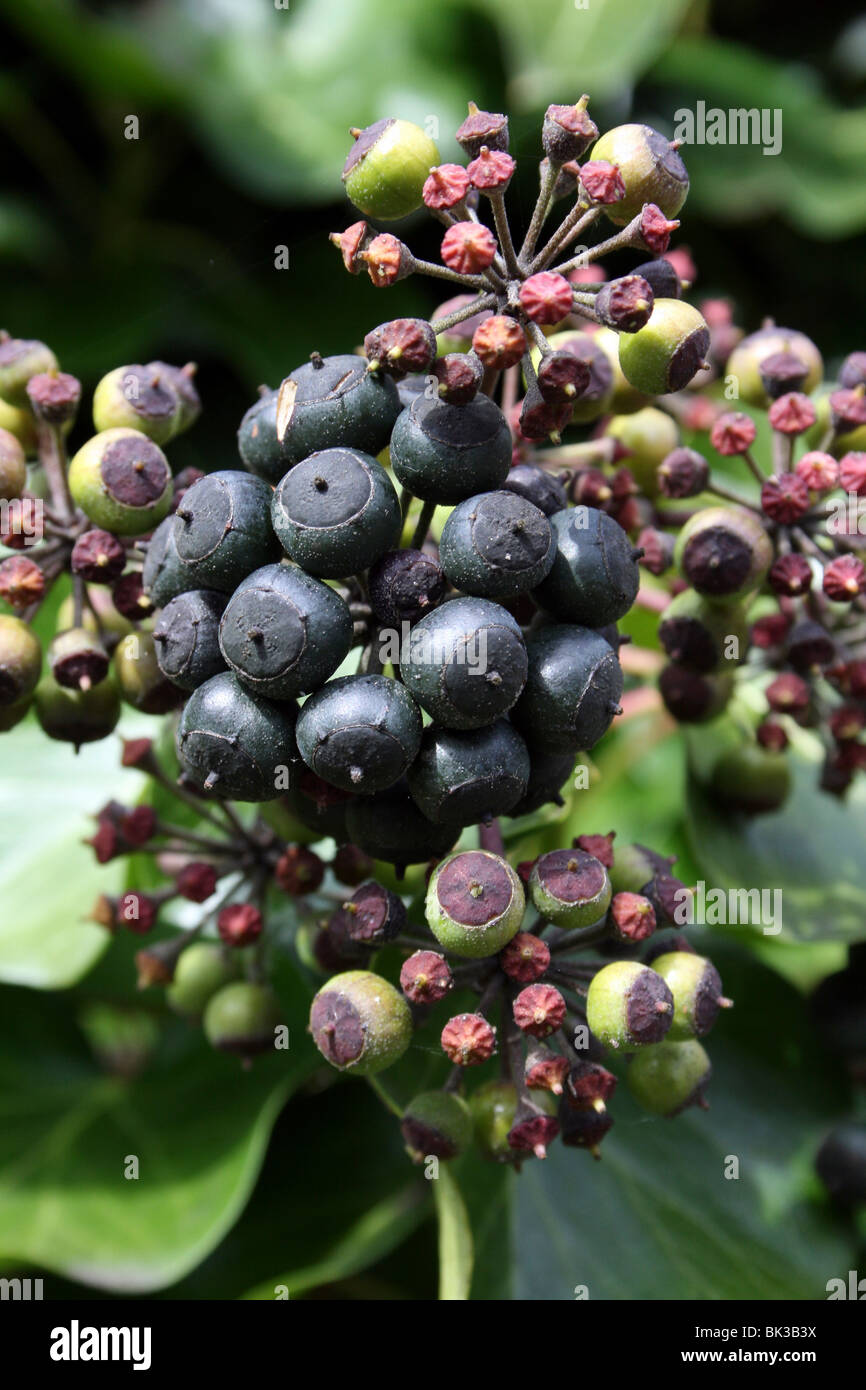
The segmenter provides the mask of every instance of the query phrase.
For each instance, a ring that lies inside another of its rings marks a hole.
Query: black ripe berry
[[[551,751],[530,747],[530,774],[526,789],[521,799],[508,813],[513,817],[529,814],[540,809],[551,801],[558,806],[564,804],[560,791],[570,777],[574,766],[574,755],[572,751]]]
[[[249,689],[274,699],[288,699],[318,688],[335,671],[350,650],[353,629],[348,607],[334,590],[295,567],[284,565],[267,565],[253,573],[237,587],[224,612],[220,628],[220,645],[226,661]]]
[[[674,718],[681,722],[703,722],[713,718],[727,705],[733,686],[732,677],[728,674],[701,674],[671,661],[661,672],[659,678],[659,688],[665,705]]]
[[[444,526],[440,542],[440,559],[446,575],[455,587],[467,593],[489,598],[511,598],[534,588],[545,578],[554,563],[556,544],[549,520],[534,504],[511,492],[503,490],[473,496],[455,507]]]
[[[526,499],[549,517],[566,507],[568,499],[564,485],[554,474],[536,465],[530,464],[518,464],[510,469],[507,477],[502,485],[503,489],[513,492]]]
[[[436,824],[423,814],[412,798],[406,782],[402,780],[385,791],[369,797],[357,797],[349,803],[346,813],[346,826],[349,839],[372,857],[401,867],[412,863],[423,863],[446,854],[452,847],[459,833],[459,827],[452,824]]]
[[[438,561],[423,551],[406,549],[387,551],[370,570],[368,577],[370,601],[375,615],[383,625],[398,628],[405,622],[413,624],[438,605],[447,587],[445,575]]]
[[[340,447],[313,453],[287,473],[273,495],[272,524],[287,555],[309,573],[324,578],[337,578],[366,569],[398,540],[401,522],[398,498],[388,475],[374,457],[357,450]]]
[[[155,607],[162,607],[179,594],[195,588],[197,581],[186,564],[179,559],[175,542],[175,519],[173,515],[166,518],[154,531],[147,545],[142,572],[143,590]]]
[[[328,929],[336,932],[338,939],[344,937],[355,944],[374,949],[399,935],[406,928],[407,910],[401,898],[382,885],[373,880],[360,885],[350,898],[346,900],[330,920]]]
[[[408,656],[401,664],[402,680],[418,702],[439,723],[449,728],[469,729],[488,724],[507,712],[514,704],[525,684],[527,669],[526,648],[519,624],[502,606],[479,598],[459,598],[449,601],[419,621],[412,630]]]
[[[330,837],[342,844],[349,838],[346,828],[346,816],[348,807],[352,800],[351,795],[325,782],[304,766],[299,775],[296,784],[287,791],[276,805],[277,815],[282,810],[286,811],[292,818],[313,833],[316,839]],[[297,828],[287,827],[286,838],[296,838]]]
[[[416,496],[439,503],[454,504],[474,495],[483,489],[500,487],[508,474],[512,453],[511,435],[504,414],[488,396],[480,394],[466,405],[451,405],[421,393],[398,417],[390,441],[391,464],[399,482]]]
[[[240,471],[225,470],[209,474],[194,484],[184,496],[175,514],[174,539],[179,558],[187,567],[197,586],[229,593],[252,571],[279,558],[280,546],[270,524],[271,489],[263,481]]]
[[[218,797],[249,801],[265,801],[275,798],[286,784],[297,757],[294,729],[297,711],[292,703],[277,704],[252,694],[243,687],[231,673],[222,673],[213,677],[192,693],[183,710],[177,732],[177,752],[183,770],[196,785]]]
[[[626,533],[612,517],[594,508],[579,506],[555,514],[551,521],[556,536],[556,556],[548,575],[535,591],[535,596],[540,605],[561,621],[601,627],[624,616],[634,602],[639,582],[639,568],[636,554]]]
[[[245,467],[252,473],[275,486],[296,460],[290,447],[284,447],[277,438],[277,408],[278,392],[273,390],[263,390],[262,394],[245,413],[238,430],[238,450]]]
[[[529,744],[550,750],[569,751],[590,750],[605,733],[618,710],[623,678],[616,652],[602,636],[586,628],[557,624],[541,630],[527,640],[529,666],[526,687],[513,712],[512,719]]]
[[[674,299],[682,297],[682,283],[676,270],[668,259],[661,257],[650,261],[642,263],[634,268],[631,274],[641,277],[649,284],[656,298]]]
[[[386,445],[394,422],[400,410],[400,402],[393,380],[382,372],[370,372],[364,358],[350,354],[324,358],[314,353],[310,360],[292,371],[279,388],[276,409],[276,442],[282,460],[288,468],[315,451],[340,446],[350,446],[375,455]],[[269,469],[268,476],[274,478],[274,472]]]
[[[219,623],[227,601],[225,595],[215,591],[194,590],[175,597],[161,611],[154,628],[157,658],[161,670],[168,679],[183,689],[192,690],[226,668],[219,644]]]
[[[526,792],[531,761],[524,741],[504,719],[484,728],[460,732],[431,725],[424,733],[419,754],[408,774],[410,790],[421,811],[434,822],[465,826],[509,812]]]
[[[299,750],[307,765],[326,781],[351,792],[370,793],[384,790],[402,777],[417,754],[421,739],[422,725],[420,712],[413,698],[399,681],[379,675],[355,675],[331,681],[306,702],[299,717],[296,731]]]

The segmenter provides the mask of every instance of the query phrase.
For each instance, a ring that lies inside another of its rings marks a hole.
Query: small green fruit
[[[37,340],[21,340],[12,338],[6,333],[0,333],[0,397],[12,407],[25,408],[29,405],[26,390],[28,381],[35,375],[58,370],[58,362],[53,352],[43,343]]]
[[[710,603],[693,589],[687,589],[676,595],[664,611],[658,630],[659,640],[672,661],[693,671],[705,674],[721,669],[731,670],[744,659],[749,643],[749,625],[745,608],[738,604],[727,605]]]
[[[0,501],[10,501],[20,498],[25,490],[27,479],[27,470],[24,450],[16,435],[0,425]]]
[[[150,632],[134,632],[125,637],[119,644],[114,655],[113,663],[116,680],[122,698],[137,710],[149,714],[163,714],[176,707],[182,698],[180,691],[163,673],[159,665],[155,640]]]
[[[717,506],[704,508],[694,514],[681,529],[675,547],[675,560],[688,582],[707,599],[725,602],[742,597],[757,588],[764,582],[774,558],[773,546],[763,525],[754,513],[742,507]]]
[[[246,1059],[275,1047],[275,1031],[283,1022],[278,1000],[267,987],[248,982],[239,981],[222,986],[210,999],[204,1012],[204,1031],[211,1045],[217,1049],[237,1054]]]
[[[699,311],[685,301],[673,299],[656,299],[648,324],[633,334],[620,334],[619,361],[626,379],[640,391],[648,395],[662,395],[683,389],[697,373],[704,361],[710,345],[710,331]]]
[[[0,397],[0,428],[15,437],[24,450],[26,457],[31,457],[36,453],[37,443],[36,427],[34,418],[29,406],[27,408],[14,406]]]
[[[69,487],[74,501],[97,526],[118,535],[139,535],[153,529],[168,513],[172,500],[172,484],[170,468],[160,448],[141,431],[129,428],[112,428],[95,435],[74,456],[69,467]]]
[[[653,959],[653,968],[667,983],[673,995],[674,1003],[673,1021],[667,1036],[670,1043],[703,1036],[711,1030],[720,1008],[730,1006],[730,1002],[723,997],[720,975],[711,961],[692,952],[673,951]]]
[[[115,681],[109,677],[87,690],[62,688],[50,675],[45,675],[38,685],[34,701],[37,718],[48,738],[71,743],[77,748],[86,743],[100,740],[108,736],[117,725],[121,711],[121,701]]]
[[[82,616],[82,626],[90,634],[99,635],[100,629],[104,633],[116,638],[134,633],[136,629],[132,622],[118,611],[113,602],[111,591],[105,587],[93,585],[88,590],[89,599],[94,611],[87,605]],[[71,627],[74,621],[74,598],[70,594],[60,605],[57,615],[57,628],[61,631]],[[145,619],[143,624],[139,624],[139,629],[149,626],[149,620]]]
[[[405,1053],[411,1041],[413,1028],[410,1010],[403,996],[386,980],[370,971],[354,970],[334,976],[315,996],[310,1013],[310,1029],[315,1043],[324,1058],[340,1071],[349,1071],[362,1076],[375,1074],[394,1064]]]
[[[174,1011],[186,1017],[197,1018],[202,1015],[209,1001],[216,992],[236,978],[239,967],[237,954],[214,942],[201,941],[192,943],[184,949],[177,963],[172,981],[166,991],[167,1002]]]
[[[643,492],[651,499],[658,495],[657,469],[679,443],[678,427],[671,416],[653,406],[647,406],[632,413],[614,416],[607,424],[605,434],[619,440],[628,453],[627,466]]]
[[[604,210],[609,219],[617,225],[624,225],[640,213],[645,203],[655,203],[667,218],[674,218],[685,202],[689,188],[689,179],[683,160],[665,136],[647,125],[632,123],[616,127],[604,133],[594,146],[590,157],[593,161],[603,160],[616,165],[625,186],[624,196],[615,203],[605,206]]]
[[[613,375],[613,393],[609,406],[616,415],[625,415],[632,414],[648,406],[650,399],[646,394],[637,390],[628,380],[622,370],[619,360],[619,334],[616,330],[600,326],[593,336],[594,343],[604,351],[610,365]]]
[[[591,925],[603,917],[611,901],[612,891],[607,871],[600,861],[582,850],[556,850],[542,855],[533,866],[529,882],[529,891],[534,905],[542,917],[562,928],[580,928]]]
[[[709,1057],[700,1043],[695,1040],[681,1042],[663,1042],[643,1050],[632,1059],[627,1072],[628,1086],[638,1103],[650,1113],[672,1118],[693,1104],[705,1108],[704,1092],[711,1078],[712,1069]]]
[[[477,959],[494,955],[506,945],[519,930],[525,908],[525,896],[520,878],[505,859],[488,851],[476,850],[450,855],[438,865],[430,879],[425,904],[426,919],[433,934],[446,949],[460,956]]]
[[[401,1123],[401,1131],[409,1153],[415,1162],[423,1162],[428,1155],[445,1160],[454,1158],[467,1149],[472,1139],[473,1119],[469,1106],[462,1098],[452,1093],[440,1090],[420,1093],[406,1106]]]
[[[756,743],[746,743],[723,754],[713,768],[710,781],[711,790],[727,808],[749,815],[767,813],[778,809],[786,800],[792,785],[790,763],[784,752],[766,750]]]
[[[441,163],[441,158],[434,142],[421,127],[407,120],[388,118],[376,122],[363,130],[352,131],[355,141],[344,166],[342,176],[348,198],[366,215],[381,221],[397,220],[410,214],[423,204],[422,190],[431,168]]]
[[[744,338],[735,347],[729,357],[725,369],[726,379],[736,381],[740,401],[766,409],[770,403],[770,398],[766,391],[760,375],[760,365],[768,357],[781,353],[789,353],[798,358],[809,371],[801,390],[808,395],[821,383],[823,376],[823,360],[815,344],[799,331],[775,326],[771,324]]]
[[[491,1162],[514,1163],[518,1158],[517,1152],[508,1144],[508,1135],[514,1122],[518,1103],[517,1090],[513,1083],[505,1081],[490,1081],[473,1092],[469,1102],[473,1120],[475,1140],[483,1157]]]
[[[0,614],[0,708],[13,705],[26,698],[34,691],[38,683],[42,664],[42,648],[37,638],[28,626],[20,618]]]
[[[132,428],[144,434],[160,446],[176,435],[181,419],[181,405],[173,385],[153,364],[147,367],[136,364],[114,369],[101,379],[94,390],[93,401],[93,423],[97,432],[118,428]]]
[[[635,961],[620,960],[603,967],[593,978],[587,995],[586,1006],[588,1026],[599,1042],[612,1049],[632,1049],[660,1042],[671,1026],[673,1014],[673,997],[667,984],[656,971]]]
[[[657,874],[669,874],[675,860],[671,857],[665,857],[636,843],[616,847],[614,854],[614,863],[609,875],[614,893],[626,892],[641,893]]]

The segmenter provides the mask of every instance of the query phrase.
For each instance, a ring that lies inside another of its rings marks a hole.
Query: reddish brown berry
[[[456,131],[456,139],[469,157],[474,160],[485,146],[490,150],[503,151],[508,150],[509,136],[508,117],[502,114],[479,110],[474,102],[469,102],[469,114]]]
[[[859,705],[845,704],[836,709],[829,719],[829,726],[832,736],[839,742],[847,742],[858,738],[866,725],[866,713]]]
[[[606,835],[586,834],[577,836],[572,843],[573,847],[581,850],[596,859],[608,870],[612,868],[614,863],[614,855],[613,842],[616,836],[616,832],[610,832]]]
[[[486,194],[504,192],[511,181],[516,165],[514,159],[502,150],[491,149],[487,145],[482,145],[476,158],[468,165],[467,172],[473,187]]]
[[[387,287],[411,274],[414,267],[414,260],[408,248],[399,239],[388,233],[381,233],[373,238],[365,249],[360,252],[360,258],[366,266],[369,278],[376,287]]]
[[[513,1003],[513,1018],[520,1029],[539,1039],[546,1037],[560,1028],[566,1016],[566,1003],[558,989],[551,985],[541,983],[528,986],[517,995]]]
[[[547,353],[541,359],[538,365],[536,374],[539,391],[547,403],[564,404],[572,402],[585,391],[590,382],[590,370],[588,364],[570,352],[561,351]]]
[[[44,573],[36,563],[24,556],[14,556],[0,562],[0,598],[16,609],[23,610],[33,603],[40,601],[44,595],[46,586]]]
[[[484,366],[492,368],[505,369],[519,363],[527,348],[525,335],[519,323],[511,317],[500,315],[491,315],[476,328],[472,338],[472,347]]]
[[[449,353],[437,359],[431,370],[438,380],[438,394],[441,399],[452,405],[466,405],[476,396],[483,378],[483,367],[475,351]]]
[[[808,489],[804,481],[795,473],[786,473],[770,477],[763,485],[761,491],[761,506],[766,516],[782,525],[791,525],[797,521],[809,510],[810,502]]]
[[[610,511],[614,500],[611,482],[603,471],[597,468],[587,468],[575,473],[571,490],[573,499],[576,504],[591,507],[605,511]]]
[[[520,932],[505,947],[499,955],[500,968],[511,978],[521,983],[530,983],[539,979],[546,971],[550,963],[550,951],[546,944],[535,934]]]
[[[465,1013],[453,1017],[446,1023],[441,1035],[441,1046],[452,1063],[462,1066],[470,1066],[479,1065],[486,1061],[494,1054],[496,1046],[496,1037],[494,1029],[482,1015]]]
[[[126,565],[127,555],[125,548],[115,536],[101,529],[92,529],[80,536],[73,547],[70,563],[73,574],[79,575],[88,583],[111,584],[121,576]]]
[[[797,597],[807,592],[811,587],[813,576],[808,560],[802,555],[794,552],[780,556],[773,564],[768,575],[769,584],[775,593],[789,597]]]
[[[409,373],[421,373],[429,370],[436,357],[437,346],[436,337],[430,325],[426,320],[415,318],[400,318],[380,325],[367,334],[364,341],[365,354],[372,367],[377,367],[399,379]]]
[[[542,130],[542,143],[546,156],[559,165],[579,159],[598,137],[598,128],[587,112],[588,96],[582,96],[579,102],[571,106],[551,104],[546,110]]]
[[[127,847],[116,826],[113,822],[107,819],[100,819],[94,834],[90,839],[84,842],[93,848],[97,863],[106,864],[119,855],[125,853]]]
[[[203,903],[215,893],[217,882],[217,872],[213,865],[203,861],[194,861],[185,865],[176,878],[176,887],[179,894],[188,900],[197,903]]]
[[[770,707],[777,712],[797,714],[807,710],[811,701],[811,693],[807,682],[794,673],[784,672],[775,678],[766,688],[765,695]]]
[[[607,1101],[612,1097],[617,1085],[617,1077],[599,1063],[587,1060],[580,1060],[569,1072],[565,1090],[566,1098],[570,1105],[579,1109],[590,1108],[600,1113],[604,1111]]]
[[[713,425],[710,434],[710,441],[714,449],[723,456],[735,456],[745,453],[751,446],[756,436],[756,426],[749,416],[740,412],[727,412],[718,418]]]
[[[562,1123],[561,1142],[567,1147],[578,1147],[588,1149],[597,1160],[601,1158],[600,1145],[613,1124],[613,1119],[607,1111],[598,1112],[591,1108],[580,1109],[566,1106],[560,1106]]]
[[[152,759],[152,740],[148,738],[137,738],[124,741],[121,759],[121,765],[125,767],[133,767],[137,768],[144,767]]]
[[[554,272],[542,271],[525,280],[519,289],[519,301],[525,313],[531,320],[540,325],[556,325],[571,312],[573,301],[573,293],[571,285],[565,277]]]
[[[407,917],[405,905],[399,897],[377,882],[371,880],[357,887],[355,892],[332,917],[330,925],[335,926],[338,931],[344,931],[349,940],[368,947],[378,946],[398,936],[405,926]]]
[[[143,590],[141,571],[134,571],[115,580],[112,590],[112,602],[119,613],[133,622],[140,621],[154,612],[154,606]]]
[[[533,385],[525,396],[520,409],[518,428],[521,438],[532,441],[539,441],[549,437],[556,439],[571,419],[572,407],[570,403],[559,404],[546,401],[537,387]]]
[[[618,166],[604,160],[590,160],[580,167],[580,183],[590,202],[599,205],[608,205],[619,201],[625,196],[625,186]]]
[[[247,946],[257,940],[261,934],[264,925],[261,911],[250,903],[228,904],[220,910],[217,919],[217,927],[220,938],[226,945],[239,948]]]
[[[559,1122],[554,1117],[532,1110],[528,1106],[520,1105],[514,1123],[508,1134],[508,1143],[511,1148],[519,1152],[529,1152],[539,1159],[547,1158],[547,1145],[559,1134]]]
[[[837,602],[851,602],[866,590],[866,567],[860,559],[853,555],[844,555],[836,558],[825,567],[823,578],[823,589],[829,598]]]
[[[349,886],[357,886],[370,876],[373,870],[373,859],[355,844],[344,844],[337,849],[331,867],[334,874],[340,883]]]
[[[315,852],[303,845],[289,845],[276,863],[274,874],[277,883],[283,891],[292,896],[301,896],[314,891],[321,885],[326,867],[323,862]]]
[[[157,915],[157,906],[153,899],[140,892],[130,891],[121,896],[116,906],[115,922],[118,927],[125,927],[136,934],[146,934],[154,927]]]
[[[811,491],[821,493],[831,490],[837,485],[839,478],[839,464],[831,455],[817,450],[805,454],[796,462],[795,471]]]
[[[123,817],[120,826],[121,833],[129,845],[136,848],[147,844],[153,837],[157,829],[157,814],[151,806],[142,805],[135,808]]]
[[[633,333],[644,327],[649,320],[654,302],[654,293],[648,282],[637,273],[610,281],[604,285],[595,297],[594,311],[606,326],[621,332]]]
[[[566,1078],[569,1071],[568,1059],[539,1044],[529,1049],[524,1074],[525,1083],[529,1089],[544,1090],[556,1095],[562,1095]]]
[[[837,429],[843,431],[856,429],[866,424],[866,395],[862,384],[853,389],[845,389],[831,393],[830,402],[833,419]]]
[[[787,733],[783,726],[774,719],[766,719],[756,728],[756,736],[759,743],[762,747],[770,751],[781,752],[788,746],[789,741]]]
[[[656,475],[659,489],[664,496],[674,499],[688,498],[696,495],[705,489],[709,480],[709,466],[706,459],[695,450],[688,448],[677,448],[667,455],[659,467]]]
[[[650,526],[642,530],[637,538],[637,548],[643,551],[640,562],[647,571],[655,576],[661,576],[672,566],[674,557],[675,537],[669,533],[660,531]]]
[[[617,936],[624,940],[633,941],[644,940],[652,934],[656,926],[656,915],[651,902],[643,895],[630,892],[621,892],[614,895],[610,908],[610,915]]]
[[[31,408],[37,419],[56,427],[70,425],[76,417],[81,395],[81,382],[71,374],[59,372],[39,373],[28,380],[26,389]]]
[[[450,968],[444,956],[431,950],[420,950],[413,953],[404,963],[400,972],[400,985],[407,999],[416,1004],[428,1004],[442,999],[453,987],[454,982]]]
[[[822,624],[811,620],[804,620],[795,624],[789,633],[786,652],[789,663],[799,671],[810,671],[817,667],[829,665],[835,657],[835,646],[832,636]]]
[[[751,627],[751,642],[757,647],[764,650],[780,645],[784,642],[790,627],[790,621],[784,614],[779,613],[767,615],[759,619]]]
[[[462,221],[453,224],[445,233],[440,247],[442,262],[451,269],[463,274],[479,274],[494,262],[497,251],[497,242],[490,229],[480,223]]]
[[[802,433],[813,425],[817,417],[814,405],[808,397],[798,392],[791,392],[774,401],[768,411],[769,422],[775,431],[788,435],[796,435]]]
[[[641,212],[639,227],[641,239],[645,247],[658,257],[668,250],[671,233],[681,225],[678,219],[668,220],[655,204],[646,204]]]
[[[361,220],[354,223],[343,232],[330,234],[330,241],[340,250],[345,268],[352,274],[358,274],[363,268],[362,252],[366,249],[373,235],[366,221]]]
[[[866,452],[858,451],[853,451],[845,454],[839,462],[839,483],[844,490],[860,496],[866,496]]]
[[[432,168],[423,186],[422,195],[425,205],[432,210],[448,210],[458,206],[464,199],[470,188],[470,178],[465,168],[455,164],[445,164]]]
[[[759,372],[761,381],[768,396],[774,400],[788,393],[800,391],[808,376],[808,367],[802,360],[792,353],[784,351],[772,354],[759,362]]]

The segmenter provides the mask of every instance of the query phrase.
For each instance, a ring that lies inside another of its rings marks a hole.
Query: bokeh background
[[[546,105],[590,93],[598,127],[637,118],[671,133],[678,107],[781,107],[783,152],[706,146],[683,150],[693,180],[681,237],[698,265],[700,294],[728,294],[748,330],[768,314],[815,337],[830,362],[866,344],[866,20],[854,0],[782,13],[776,0],[530,0],[252,0],[0,0],[0,321],[16,335],[45,339],[89,390],[111,366],[156,358],[197,362],[205,416],[172,450],[176,466],[234,467],[236,424],[262,381],[274,385],[313,350],[348,351],[382,318],[433,309],[436,289],[406,281],[387,296],[345,273],[326,236],[350,220],[339,179],[352,127],[392,114],[439,123],[440,153],[448,160],[467,98],[512,115],[512,148],[521,162],[509,201],[516,215],[533,204],[539,119]],[[113,1056],[99,1059],[100,1007],[130,1008],[131,945],[102,957],[98,929],[76,927],[95,879],[76,830],[50,820],[60,796],[80,818],[111,795],[136,795],[92,749],[74,764],[25,727],[5,744],[0,790],[2,1027],[11,1043],[0,1063],[0,1269],[46,1274],[46,1296],[270,1297],[283,1280],[297,1296],[375,1299],[436,1297],[436,1235],[429,1196],[409,1173],[392,1120],[360,1085],[283,1101],[294,1082],[261,1064],[249,1079],[171,1035],[151,1068],[126,1091],[115,1017],[104,1024]],[[569,1298],[579,1282],[601,1297],[821,1297],[825,1279],[853,1268],[858,1240],[850,1221],[829,1210],[810,1172],[820,1134],[852,1108],[843,1069],[823,1055],[803,994],[845,961],[845,946],[824,919],[808,944],[763,940],[713,951],[739,1004],[719,1046],[712,1117],[643,1127],[634,1113],[583,1184],[573,1154],[508,1181],[468,1169],[462,1179],[476,1234],[476,1297]],[[684,877],[699,875],[683,831],[682,744],[671,738],[646,752],[640,726],[611,740],[592,822],[682,852]],[[156,1190],[131,1193],[116,1176],[117,1153],[132,1148],[160,1175]],[[707,1185],[707,1164],[728,1151],[743,1155],[749,1183]],[[437,229],[415,218],[406,229],[416,250],[433,252]],[[782,832],[750,849],[750,884],[769,850],[782,857]],[[130,1013],[129,1055],[149,1048],[148,1024]],[[290,269],[275,270],[275,248],[289,246]],[[826,834],[844,840],[843,810]],[[803,898],[798,918],[821,918]]]

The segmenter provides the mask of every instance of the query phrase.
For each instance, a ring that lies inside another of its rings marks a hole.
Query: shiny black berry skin
[[[416,398],[426,392],[432,377],[423,373],[412,373],[397,382],[397,387],[401,408],[411,405]],[[439,384],[432,378],[432,386],[429,394],[436,395]]]
[[[404,775],[418,752],[422,730],[421,714],[413,698],[398,681],[381,675],[354,675],[331,681],[306,701],[299,717],[296,731],[299,750],[307,765],[324,780],[349,792],[368,794],[384,790]]]
[[[272,525],[287,555],[308,573],[323,578],[340,578],[366,569],[399,540],[401,520],[398,498],[389,476],[375,458],[357,449],[330,448],[311,454],[287,473],[272,497]]]
[[[142,581],[144,592],[151,600],[155,607],[163,607],[173,598],[196,587],[197,583],[188,566],[183,563],[177,553],[174,536],[175,519],[173,515],[166,518],[154,531],[148,543],[142,570]]]
[[[241,471],[226,470],[209,474],[195,483],[184,496],[175,516],[174,537],[177,554],[195,580],[195,587],[214,589],[230,594],[250,572],[280,558],[280,546],[270,523],[271,490],[265,482]]]
[[[576,625],[552,624],[533,635],[527,642],[529,665],[526,687],[512,713],[512,720],[530,746],[549,750],[574,751],[591,749],[606,732],[617,710],[622,690],[622,673],[617,656],[610,644],[596,632]]]
[[[560,792],[572,774],[575,758],[574,751],[549,751],[533,747],[530,750],[530,770],[528,784],[520,801],[513,806],[508,814],[513,818],[533,813],[552,802],[557,805],[564,804]]]
[[[404,621],[412,625],[438,605],[447,589],[446,577],[439,562],[425,552],[412,549],[387,551],[369,571],[368,580],[370,602],[376,617],[385,626],[399,628]]]
[[[226,672],[213,677],[192,693],[183,710],[178,727],[176,741],[178,757],[184,771],[196,785],[220,798],[255,802],[275,799],[284,789],[298,760],[294,730],[298,710],[293,703],[278,704],[254,695],[244,688],[232,673]]]
[[[511,435],[504,414],[488,396],[480,394],[465,406],[451,405],[421,393],[398,417],[390,441],[391,466],[399,482],[416,496],[439,503],[455,504],[484,490],[500,487],[508,475],[512,454]]]
[[[347,605],[333,589],[294,566],[274,564],[262,567],[247,577],[234,592],[226,607],[220,626],[220,645],[225,660],[246,687],[272,699],[289,699],[319,688],[343,661],[352,644],[353,626]]]
[[[408,659],[401,664],[401,676],[414,699],[439,723],[447,728],[472,729],[489,724],[506,713],[514,704],[524,687],[527,673],[526,647],[519,624],[505,608],[486,599],[459,598],[448,601],[413,626],[408,646]]]
[[[161,610],[154,627],[157,659],[160,669],[167,678],[182,689],[193,690],[227,667],[219,646],[219,625],[227,600],[225,595],[215,591],[195,590],[176,596]]]
[[[425,730],[420,751],[408,774],[409,788],[416,803],[427,817],[437,823],[465,826],[509,812],[525,793],[530,775],[530,758],[525,742],[505,719],[483,728],[461,732],[432,725]]]
[[[289,813],[320,838],[332,837],[338,844],[342,844],[349,839],[346,827],[346,815],[353,798],[339,789],[323,782],[303,764],[297,784],[286,792],[280,803]]]
[[[392,379],[383,373],[370,372],[364,358],[351,353],[323,358],[315,353],[311,359],[291,372],[279,389],[276,410],[276,438],[284,461],[289,468],[315,451],[340,446],[350,446],[375,455],[387,445],[392,428],[401,408],[396,387]]]
[[[673,265],[664,256],[635,266],[629,273],[641,277],[649,283],[656,297],[677,299],[682,297],[682,283]]]
[[[513,492],[529,501],[548,517],[567,507],[568,501],[565,487],[558,477],[540,467],[530,464],[518,464],[510,469],[507,477],[502,485],[503,489]]]
[[[495,599],[510,599],[535,588],[549,572],[555,558],[556,544],[549,521],[535,505],[505,490],[476,495],[455,507],[444,525],[439,550],[441,564],[452,585],[468,594]]]
[[[422,813],[411,796],[406,781],[402,779],[390,788],[373,796],[356,798],[350,803],[346,813],[346,827],[349,839],[372,857],[401,867],[409,864],[426,862],[443,856],[452,848],[459,834],[459,827],[452,824],[435,824]]]
[[[277,407],[278,391],[268,390],[245,412],[238,430],[238,450],[245,467],[252,473],[275,486],[296,460],[290,447],[286,447],[277,439]]]
[[[613,518],[597,509],[580,506],[557,513],[551,520],[557,543],[555,559],[548,575],[534,592],[534,597],[541,607],[561,621],[599,628],[622,618],[633,604],[639,586],[639,565],[632,546],[626,533]]]

